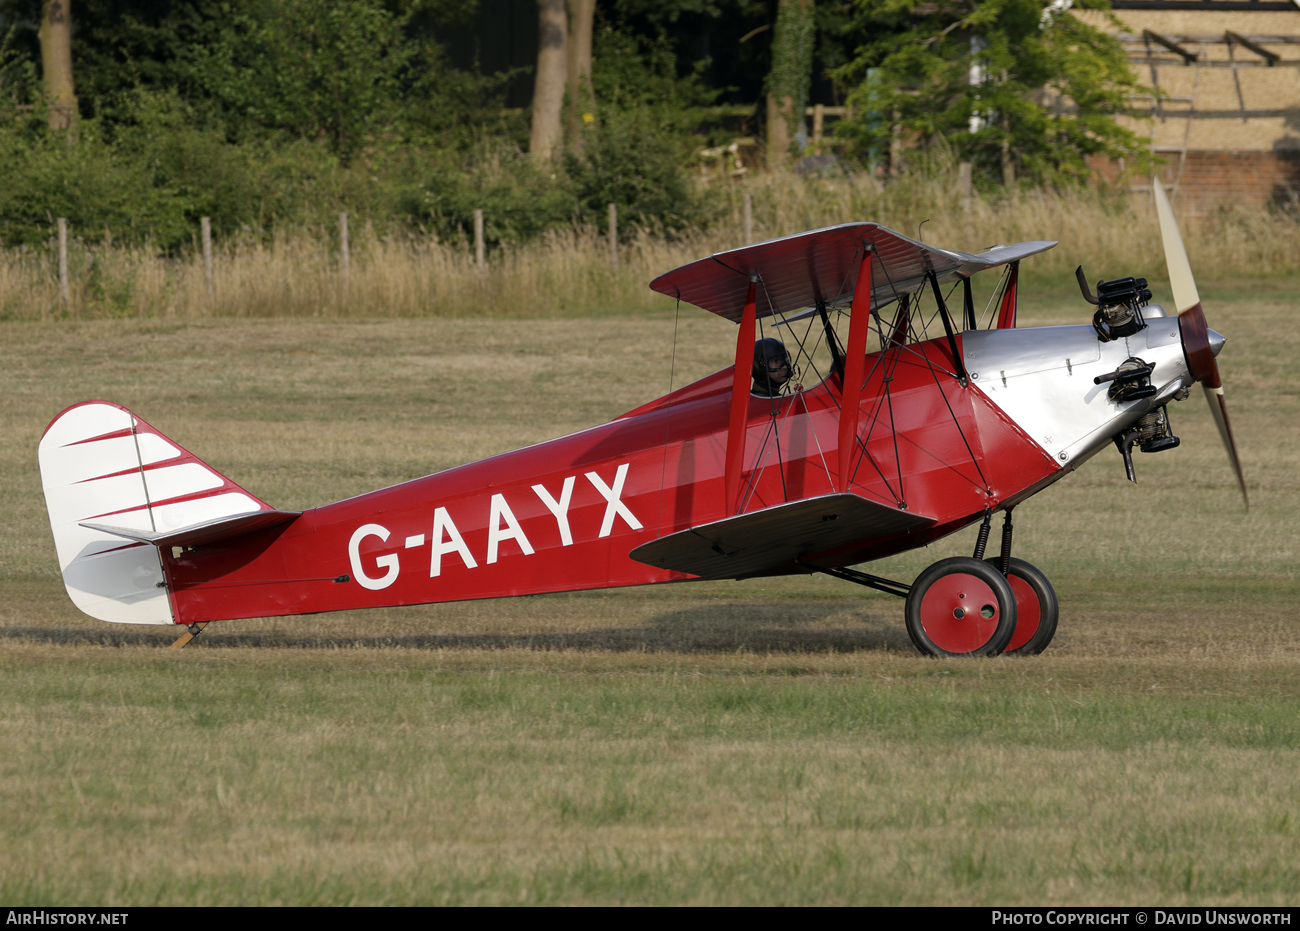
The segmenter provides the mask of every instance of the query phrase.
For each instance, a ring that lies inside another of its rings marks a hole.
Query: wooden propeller
[[[1166,262],[1185,355],[1193,378],[1201,384],[1224,446],[1235,472],[1238,484],[1247,508],[1249,504],[1241,463],[1227,411],[1222,382],[1201,303],[1184,244],[1168,198],[1158,177],[1153,177],[1152,182]]]

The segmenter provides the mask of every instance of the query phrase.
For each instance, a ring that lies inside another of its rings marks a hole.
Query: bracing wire
[[[665,434],[660,492],[659,511],[656,527],[656,537],[662,535],[663,502],[666,482],[666,471],[669,443],[669,429],[673,402],[669,401],[665,413]],[[675,377],[675,357],[679,326],[681,298],[678,290],[674,322],[669,381],[667,396],[671,396]]]
[[[987,490],[989,486],[977,459],[963,430],[939,381],[935,365],[926,352],[917,352],[914,349],[913,354],[918,355],[923,359],[933,378],[940,395],[943,399],[950,416],[977,471]],[[957,374],[940,367],[944,372],[955,379]],[[940,312],[936,306],[935,314],[931,318],[931,322]],[[951,296],[954,286],[947,296]],[[897,441],[895,432],[895,446]],[[900,485],[901,483],[901,470],[900,472]]]
[[[782,396],[770,398],[770,417],[769,424],[751,469],[751,477],[741,501],[738,513],[743,513],[756,489],[757,485],[766,469],[766,452],[769,442],[774,440],[773,447],[776,452],[778,473],[781,481],[784,500],[788,500],[783,462],[780,449],[780,438],[778,418]],[[760,274],[758,281],[766,297],[772,314],[780,312]],[[764,317],[757,320],[759,339],[765,338]]]
[[[1010,265],[1004,266],[1002,275],[999,279],[998,283],[991,294],[984,310],[981,314],[978,321],[978,325],[982,327],[986,316],[989,318],[989,326],[991,327],[993,323],[992,308],[998,304],[1009,278],[1010,270]]]
[[[937,372],[932,364],[927,364],[940,395],[943,399],[946,407],[961,438],[969,456],[978,473],[987,493],[991,490],[987,479],[983,472],[961,425],[953,410],[944,390],[939,382]],[[927,363],[929,362],[927,355]]]

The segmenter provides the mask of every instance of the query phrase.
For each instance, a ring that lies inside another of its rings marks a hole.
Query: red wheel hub
[[[975,576],[962,573],[953,573],[937,579],[923,595],[920,606],[920,619],[926,634],[937,647],[949,653],[970,653],[980,648],[994,636],[1000,619],[997,597],[990,586]]]
[[[1006,648],[1008,652],[1024,646],[1038,630],[1042,615],[1041,603],[1033,588],[1024,580],[1012,574],[1007,576],[1007,580],[1015,596],[1017,611],[1017,624],[1011,640]]]

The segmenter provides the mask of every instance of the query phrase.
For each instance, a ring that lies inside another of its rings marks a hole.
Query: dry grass
[[[865,175],[852,179],[806,179],[780,174],[754,177],[747,186],[713,190],[717,215],[710,228],[667,239],[642,231],[621,246],[618,271],[612,270],[604,234],[592,229],[557,231],[525,246],[506,246],[491,255],[486,275],[478,275],[470,248],[408,233],[380,237],[371,229],[354,230],[350,274],[345,281],[338,267],[337,246],[331,230],[302,230],[265,239],[251,234],[219,242],[214,265],[214,292],[209,296],[201,259],[194,254],[163,258],[151,249],[77,240],[70,252],[70,303],[59,302],[56,259],[50,249],[0,251],[0,319],[115,318],[539,316],[662,307],[666,299],[647,291],[646,282],[664,271],[712,252],[741,245],[741,201],[745,189],[755,198],[755,238],[763,239],[853,220],[874,220],[915,236],[920,231],[926,241],[973,251],[1001,242],[1055,237],[1062,245],[1025,268],[1033,276],[1061,279],[1082,262],[1094,278],[1132,274],[1163,277],[1163,261],[1153,210],[1141,198],[1128,205],[1100,192],[1021,191],[991,199],[976,199],[968,212],[961,211],[951,177],[909,177],[885,187]],[[1244,276],[1280,276],[1300,268],[1294,246],[1300,229],[1294,216],[1225,212],[1185,224],[1193,265]]]
[[[1018,510],[1018,552],[1051,574],[1064,604],[1059,638],[1044,657],[969,663],[922,660],[905,641],[898,601],[823,578],[692,584],[215,625],[182,654],[160,649],[172,632],[101,624],[78,615],[60,590],[33,454],[42,427],[65,404],[94,395],[120,401],[275,505],[294,508],[338,498],[602,420],[666,390],[674,322],[671,313],[551,320],[296,320],[104,321],[2,324],[0,498],[9,530],[0,541],[0,898],[8,904],[358,903],[1030,903],[1291,904],[1300,893],[1300,629],[1294,624],[1300,404],[1289,366],[1298,349],[1293,292],[1206,285],[1211,323],[1231,337],[1221,360],[1255,506],[1242,516],[1209,418],[1198,398],[1172,412],[1184,446],[1137,462],[1142,485],[1133,489],[1107,454]],[[677,343],[676,384],[726,364],[733,328],[702,313],[684,311]],[[874,567],[905,580],[933,559],[970,549],[967,534]],[[1025,298],[1028,322],[1084,320],[1081,303]]]

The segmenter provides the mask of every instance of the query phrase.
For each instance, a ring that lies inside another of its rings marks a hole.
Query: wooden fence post
[[[895,106],[892,111],[892,120],[890,130],[890,142],[888,176],[893,177],[900,175],[902,159],[903,145],[900,109]]]
[[[474,226],[474,236],[475,260],[478,273],[481,278],[485,275],[485,253],[484,230],[484,214],[482,209],[475,209],[473,214]]]
[[[753,194],[747,191],[744,195],[743,218],[743,228],[744,244],[749,245],[753,240]]]
[[[348,216],[347,212],[340,212],[339,219],[340,253],[339,259],[340,276],[344,285],[348,282],[350,271],[350,256],[349,243]]]
[[[58,265],[60,297],[62,304],[66,307],[69,302],[68,268],[67,253],[67,219],[60,216],[57,220],[58,252]]]
[[[959,165],[958,182],[958,191],[963,212],[969,211],[972,197],[972,163],[962,161]]]
[[[618,266],[618,242],[617,219],[617,206],[613,203],[608,203],[608,228],[607,235],[609,248],[611,268],[617,272]]]
[[[206,292],[210,300],[214,295],[211,225],[209,216],[202,216],[201,221],[201,240]]]

